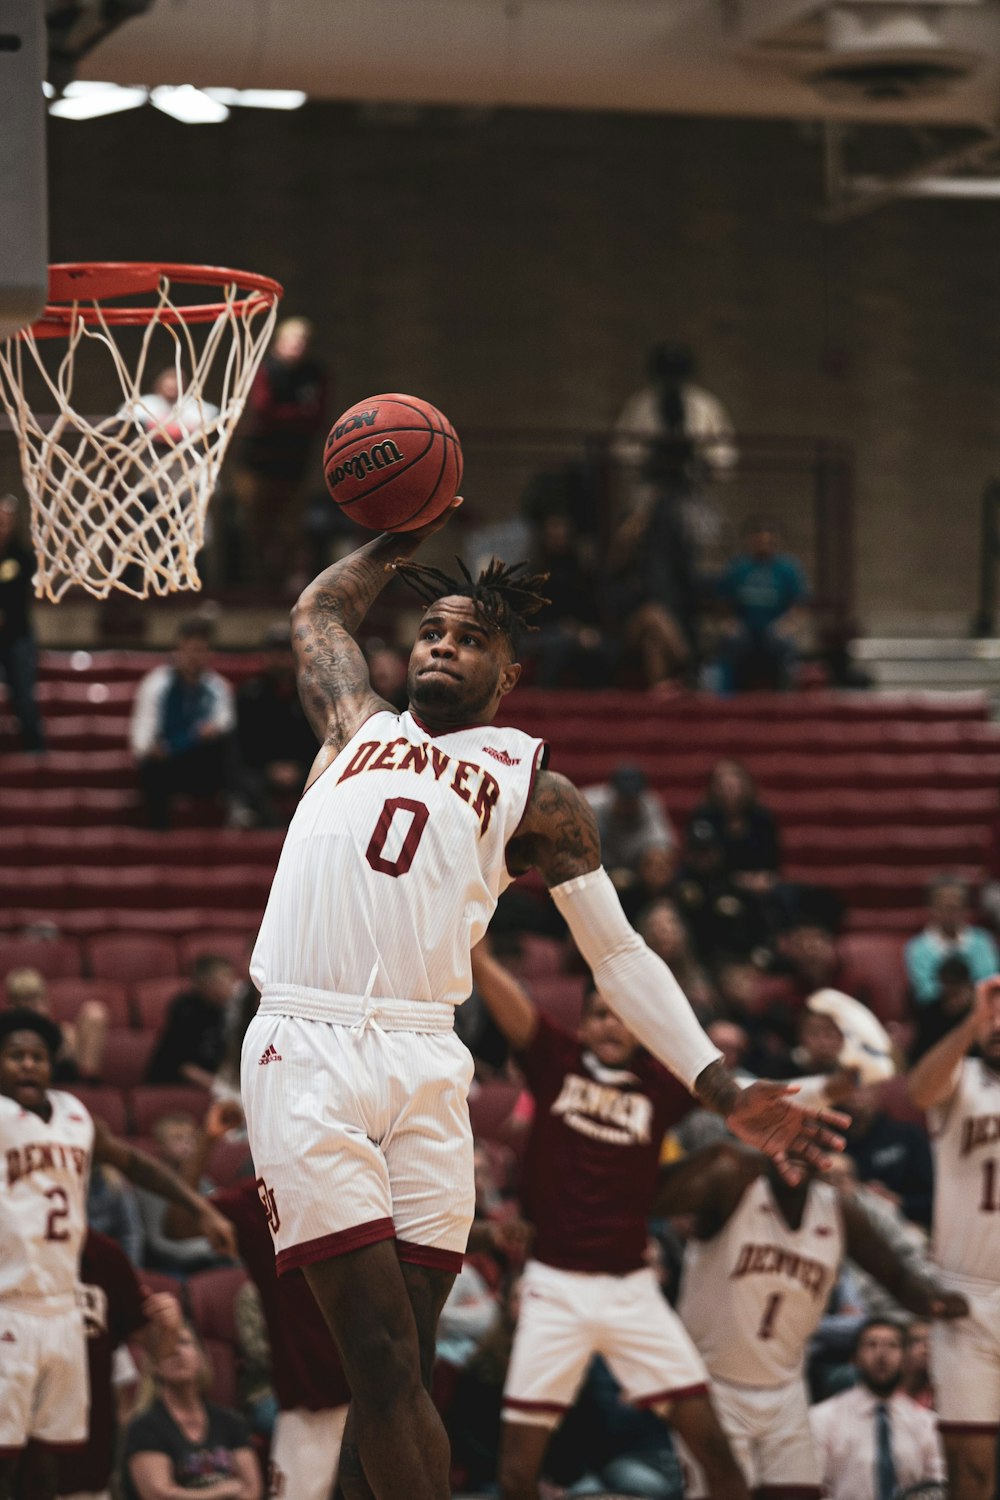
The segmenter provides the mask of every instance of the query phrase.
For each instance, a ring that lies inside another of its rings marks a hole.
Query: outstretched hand
[[[807,1165],[819,1171],[825,1171],[831,1163],[831,1154],[844,1150],[845,1140],[839,1133],[850,1123],[848,1116],[828,1108],[806,1108],[795,1103],[796,1086],[756,1080],[741,1090],[725,1117],[730,1130],[741,1140],[763,1152],[773,1159],[781,1175],[790,1186],[797,1186],[803,1179]]]
[[[424,540],[444,527],[455,511],[464,503],[462,496],[456,495],[447,507],[436,517],[422,526],[410,529],[404,532],[395,533],[401,542],[412,544],[413,549]]]

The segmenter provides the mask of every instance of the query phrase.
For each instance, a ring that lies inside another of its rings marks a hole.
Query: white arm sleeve
[[[594,976],[600,994],[641,1043],[689,1088],[704,1069],[722,1056],[701,1028],[688,1001],[667,965],[654,954],[628,922],[607,872],[601,868],[552,888],[550,894]]]

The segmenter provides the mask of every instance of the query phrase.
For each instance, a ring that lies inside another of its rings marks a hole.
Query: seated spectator
[[[699,600],[693,548],[686,533],[678,497],[666,490],[646,505],[640,505],[627,517],[610,543],[604,588],[608,619],[620,622],[618,647],[637,668],[645,687],[663,692],[673,692],[689,678],[693,660]]]
[[[716,1004],[716,995],[710,979],[698,960],[691,946],[689,935],[675,903],[661,897],[643,912],[637,922],[637,929],[649,947],[669,966],[677,981],[700,1018],[710,1015]]]
[[[945,1481],[944,1461],[934,1417],[903,1393],[901,1387],[904,1338],[901,1328],[893,1322],[870,1319],[863,1325],[858,1337],[855,1355],[857,1386],[811,1408],[810,1414],[813,1436],[821,1469],[824,1493],[831,1500],[889,1500],[918,1484]]]
[[[729,612],[723,643],[723,657],[730,691],[740,692],[755,688],[792,688],[798,656],[796,637],[803,627],[808,589],[800,563],[789,555],[779,552],[780,534],[776,524],[760,518],[747,527],[744,552],[733,559],[719,581],[717,589],[720,599]]]
[[[178,629],[173,665],[158,666],[143,677],[137,688],[130,729],[131,748],[136,758],[149,826],[155,829],[169,828],[173,798],[180,792],[196,795],[222,794],[226,799],[229,826],[246,827],[253,823],[235,733],[236,717],[232,686],[208,666],[213,629],[209,621],[197,617],[184,622]]]
[[[655,843],[644,850],[637,861],[634,880],[619,889],[619,895],[623,909],[633,925],[643,910],[653,902],[662,897],[675,898],[674,879],[676,867],[676,850]]]
[[[240,1289],[235,1299],[234,1317],[240,1360],[240,1392],[241,1406],[253,1433],[269,1440],[272,1436],[279,1409],[272,1383],[270,1342],[260,1293],[252,1281],[247,1281]]]
[[[803,1006],[807,998],[821,989],[841,987],[838,982],[841,971],[841,964],[833,932],[823,924],[810,918],[794,922],[779,938],[778,951],[789,980],[789,999],[796,1008]]]
[[[776,820],[772,812],[760,802],[752,778],[740,763],[730,758],[716,762],[707,782],[705,800],[690,814],[689,827],[703,821],[713,828],[723,847],[725,869],[737,886],[763,895],[772,890],[778,882],[781,859],[780,843]]]
[[[626,885],[634,878],[642,854],[653,845],[672,852],[676,842],[674,831],[659,796],[649,790],[645,773],[637,766],[622,764],[615,769],[609,782],[584,789],[584,794],[595,814],[600,835],[603,863],[617,883]]]
[[[144,1248],[142,1220],[134,1188],[115,1168],[105,1163],[95,1162],[91,1169],[86,1208],[88,1228],[118,1243],[133,1266],[142,1266],[144,1258]]]
[[[100,1000],[87,1000],[80,1005],[74,1022],[59,1023],[62,1045],[53,1065],[52,1082],[56,1085],[78,1082],[99,1082],[109,1019],[108,1007]],[[6,1000],[9,1007],[24,1007],[51,1019],[51,1006],[45,979],[39,971],[28,967],[10,970],[5,979]]]
[[[547,688],[571,685],[594,687],[606,685],[611,679],[617,651],[601,629],[598,580],[595,573],[585,561],[571,516],[561,510],[542,516],[535,559],[538,571],[548,575],[544,588],[548,602],[531,620],[536,628],[526,644],[536,663],[537,685]]]
[[[860,1180],[869,1188],[900,1209],[905,1218],[926,1227],[930,1226],[933,1185],[933,1166],[927,1134],[918,1124],[893,1119],[879,1107],[877,1088],[869,1085],[857,1088],[837,1106],[851,1116],[851,1124],[847,1132],[847,1152],[856,1163]]]
[[[738,1025],[747,1035],[749,1044],[742,1064],[753,1076],[769,1078],[787,1078],[796,1072],[791,1056],[797,1030],[796,1018],[791,1008],[784,1000],[768,992],[769,981],[755,965],[745,960],[726,960],[715,969],[715,977],[721,1009],[727,1018]]]
[[[237,984],[234,966],[228,958],[202,953],[191,963],[190,987],[178,994],[170,1004],[162,1030],[147,1068],[146,1084],[169,1084],[187,1083],[209,1089],[225,1055],[227,1010]]]
[[[263,659],[261,671],[241,684],[237,697],[237,737],[245,778],[255,805],[263,810],[267,824],[277,826],[281,821],[275,809],[275,800],[299,798],[319,745],[302,709],[296,685],[295,666],[289,627],[283,623],[270,626],[262,643]]]
[[[725,845],[716,825],[708,819],[696,818],[687,825],[682,858],[674,880],[673,896],[690,931],[696,950],[704,962],[717,965],[722,959],[743,959],[765,952],[770,938],[770,927],[763,902],[755,891],[738,885],[727,870]]]
[[[967,1016],[974,1002],[974,986],[967,960],[959,954],[953,954],[941,960],[937,972],[937,997],[918,1009],[916,1021],[916,1034],[910,1053],[910,1062],[914,1063],[941,1040],[951,1029]]]
[[[171,1205],[162,1197],[140,1188],[137,1194],[145,1241],[145,1262],[148,1267],[182,1278],[197,1271],[229,1263],[217,1255],[206,1237],[199,1234],[181,1239],[172,1238],[164,1231]],[[153,1132],[157,1144],[159,1157],[179,1175],[186,1179],[186,1167],[198,1148],[198,1127],[193,1117],[182,1110],[163,1114],[156,1120]],[[198,1185],[198,1191],[204,1194],[211,1192],[212,1184],[204,1179]]]
[[[204,1400],[210,1379],[209,1363],[190,1325],[184,1324],[175,1351],[154,1361],[149,1404],[127,1427],[124,1445],[123,1484],[125,1500],[162,1500],[166,1496],[197,1489],[230,1500],[261,1500],[263,1489],[259,1465],[244,1418]]]
[[[935,1402],[929,1367],[930,1324],[922,1319],[912,1318],[905,1328],[901,1390],[919,1405],[933,1411]]]
[[[965,960],[973,983],[996,974],[1000,968],[1000,958],[994,938],[984,929],[971,925],[969,891],[963,880],[945,874],[932,882],[928,892],[928,921],[923,931],[907,943],[905,950],[906,971],[917,1006],[929,1005],[939,997],[938,972],[944,958],[957,955]]]
[[[45,732],[36,699],[37,664],[37,647],[32,620],[32,579],[37,565],[33,553],[17,536],[18,498],[11,493],[0,496],[0,674],[6,684],[10,709],[20,722],[22,748],[26,752],[36,754],[45,750]]]

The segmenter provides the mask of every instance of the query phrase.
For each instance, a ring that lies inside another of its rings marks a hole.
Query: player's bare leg
[[[708,1397],[698,1394],[656,1409],[658,1415],[664,1418],[684,1441],[693,1457],[701,1467],[711,1500],[750,1500],[749,1490]]]
[[[417,1326],[422,1381],[426,1390],[430,1390],[435,1356],[437,1328],[441,1312],[455,1279],[452,1273],[400,1262],[400,1266]],[[338,1475],[338,1500],[373,1500],[373,1492],[366,1477],[359,1453],[354,1420],[353,1403],[349,1412],[342,1443]]]
[[[499,1456],[499,1478],[502,1500],[539,1500],[538,1480],[553,1429],[538,1425],[505,1421],[502,1426]]]
[[[445,1430],[421,1379],[422,1357],[417,1321],[393,1241],[384,1241],[305,1268],[306,1278],[336,1341],[352,1393],[351,1420],[363,1471],[375,1500],[449,1500],[449,1445]]]
[[[991,1431],[977,1432],[955,1432],[944,1428],[941,1433],[945,1453],[949,1483],[948,1490],[949,1500],[993,1500],[995,1489],[995,1469],[996,1433]]]
[[[20,1497],[24,1500],[55,1500],[57,1492],[57,1461],[54,1453],[41,1444],[32,1444],[30,1473],[26,1473],[27,1463],[23,1452],[0,1460],[0,1500],[9,1500],[13,1497]]]

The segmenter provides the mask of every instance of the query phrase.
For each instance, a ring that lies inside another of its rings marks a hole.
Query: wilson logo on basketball
[[[488,754],[501,763],[508,766],[520,765],[520,758],[512,757],[504,750],[495,748],[487,745],[482,747],[484,752]]]
[[[362,479],[375,470],[382,470],[404,461],[404,456],[393,440],[385,439],[369,448],[361,450],[349,458],[340,461],[327,473],[328,483],[332,486],[336,486],[346,478]]]

